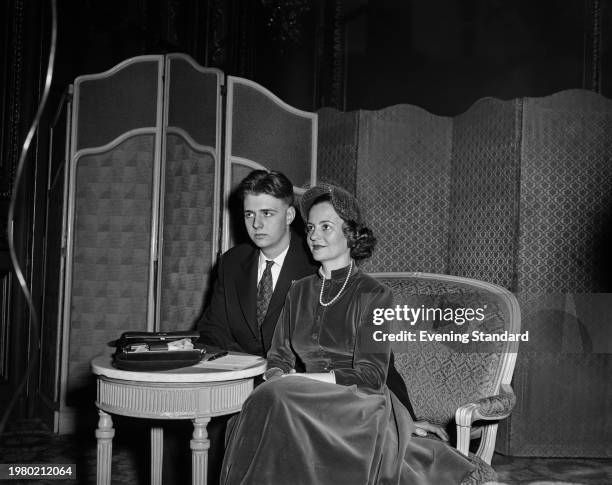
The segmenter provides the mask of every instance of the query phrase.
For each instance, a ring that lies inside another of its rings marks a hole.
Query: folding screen
[[[248,80],[229,77],[224,107],[223,72],[201,67],[185,54],[134,57],[103,73],[76,78],[71,109],[62,111],[51,137],[53,142],[47,216],[50,223],[47,233],[46,295],[44,304],[43,339],[45,345],[40,393],[47,423],[59,432],[75,430],[75,403],[91,404],[89,363],[93,356],[109,350],[106,344],[128,330],[172,330],[192,328],[202,309],[211,273],[224,235],[223,249],[230,245],[229,211],[225,203],[233,186],[253,168],[262,167],[284,171],[298,187],[315,180],[317,115],[292,108],[265,89]],[[225,186],[221,189],[223,128],[225,132]]]
[[[78,77],[75,82],[68,157],[65,166],[60,163],[50,184],[48,218],[58,221],[57,209],[62,207],[62,189],[67,191],[64,199],[65,277],[52,268],[53,259],[47,266],[48,289],[59,279],[61,310],[54,309],[51,292],[46,293],[43,338],[60,362],[47,383],[40,384],[46,408],[59,408],[51,420],[55,429],[65,433],[75,427],[72,405],[90,397],[85,391],[90,381],[89,362],[93,356],[108,350],[107,343],[127,330],[169,330],[190,328],[201,311],[208,278],[219,246],[220,179],[222,102],[221,98],[222,72],[203,68],[182,53],[164,56],[146,56],[130,59],[104,73]],[[52,355],[44,355],[43,365],[54,360]],[[61,341],[53,346],[54,335],[61,335]],[[62,241],[57,233],[51,240]]]
[[[522,329],[530,331],[530,342],[521,344],[514,376],[517,404],[512,416],[501,423],[497,443],[498,451],[514,455],[541,456],[612,456],[612,422],[610,418],[612,357],[612,333],[609,318],[612,301],[612,260],[609,249],[612,244],[612,101],[585,90],[569,90],[546,97],[510,100],[482,99],[457,117],[439,117],[414,106],[396,106],[376,111],[344,113],[327,109],[320,111],[318,174],[345,184],[362,202],[368,222],[379,239],[377,251],[363,267],[371,271],[420,271],[458,275],[492,282],[516,292],[521,303]]]

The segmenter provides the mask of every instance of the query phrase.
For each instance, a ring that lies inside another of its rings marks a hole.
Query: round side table
[[[193,366],[168,371],[148,372],[125,371],[113,367],[111,356],[105,355],[94,358],[91,363],[92,372],[97,375],[97,406],[99,410],[99,419],[96,431],[97,445],[97,485],[111,485],[111,474],[112,440],[115,434],[111,414],[150,419],[192,419],[194,429],[190,445],[192,452],[192,485],[206,484],[208,449],[210,445],[206,428],[211,417],[238,412],[253,388],[253,378],[266,370],[266,360],[260,357],[244,354],[231,353],[214,361],[204,361]],[[151,484],[162,485],[163,427],[153,426],[151,430]]]

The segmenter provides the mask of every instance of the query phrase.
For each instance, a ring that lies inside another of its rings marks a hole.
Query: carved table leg
[[[103,411],[99,410],[99,416],[98,427],[95,433],[97,440],[97,485],[111,485],[112,441],[115,433],[111,416]]]
[[[207,455],[210,444],[206,427],[210,420],[210,418],[197,418],[192,420],[194,428],[193,434],[193,438],[190,442],[190,447],[192,451],[192,485],[205,485],[207,477]]]
[[[151,427],[151,485],[161,485],[162,483],[163,448],[163,427]]]

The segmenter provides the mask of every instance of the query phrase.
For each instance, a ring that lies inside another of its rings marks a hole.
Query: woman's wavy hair
[[[336,212],[344,222],[343,227],[343,232],[347,240],[347,244],[350,250],[350,256],[357,261],[360,261],[369,258],[373,253],[377,240],[372,231],[360,221],[348,218],[334,205],[334,201],[330,193],[325,193],[315,198],[310,205],[308,210],[320,203],[326,202],[330,203]]]

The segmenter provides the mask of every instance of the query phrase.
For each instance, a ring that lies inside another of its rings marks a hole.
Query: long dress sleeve
[[[356,338],[353,353],[353,362],[352,367],[335,368],[334,372],[336,379],[336,383],[347,386],[355,384],[359,387],[378,392],[382,389],[386,381],[390,355],[390,344],[377,344],[375,349],[371,334],[371,325],[374,308],[391,308],[393,303],[393,297],[390,290],[381,286],[374,292],[369,293],[367,298],[363,298],[358,302],[362,305],[359,311],[349,313],[359,315],[359,320],[355,323]]]
[[[279,368],[285,373],[289,372],[295,365],[296,358],[291,346],[292,325],[293,325],[291,314],[292,307],[291,298],[291,287],[285,300],[285,304],[279,318],[272,340],[271,346],[267,355],[268,369]]]

